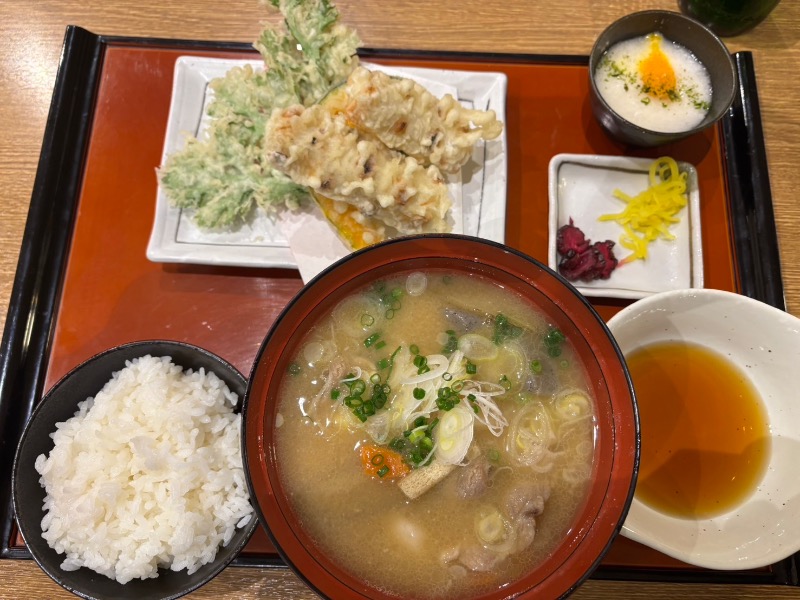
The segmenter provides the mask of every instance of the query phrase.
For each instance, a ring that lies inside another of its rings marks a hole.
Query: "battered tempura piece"
[[[264,59],[264,69],[254,69],[247,65],[230,69],[223,77],[213,79],[209,85],[214,94],[207,110],[210,126],[197,138],[189,137],[184,147],[171,153],[158,171],[159,181],[172,206],[191,210],[195,221],[201,228],[218,229],[235,228],[250,220],[256,205],[271,214],[282,207],[295,208],[308,198],[308,191],[274,170],[265,162],[262,145],[265,122],[273,109],[298,104],[313,104],[326,95],[332,86],[340,84],[358,63],[357,49],[361,43],[355,31],[340,22],[338,11],[329,0],[271,0],[270,4],[279,8],[283,19],[281,24],[267,24],[255,44]]]
[[[439,99],[413,80],[393,77],[378,71],[371,71],[363,67],[356,67],[344,85],[333,92],[323,103],[335,111],[341,111],[355,127],[376,137],[389,147],[413,157],[423,164],[433,164],[443,171],[456,172],[468,161],[477,141],[497,138],[504,127],[496,118],[494,111],[473,110],[465,108],[449,94]]]
[[[326,218],[334,227],[342,239],[354,250],[358,250],[370,245],[387,239],[386,228],[382,223],[373,217],[366,217],[355,206],[342,201],[333,200],[313,191],[312,196]]]
[[[320,104],[306,108],[298,106],[275,110],[267,123],[264,148],[267,161],[298,184],[309,187],[317,194],[355,207],[367,225],[373,218],[403,234],[449,231],[445,216],[451,205],[451,199],[440,171],[434,166],[424,167],[415,158],[393,151],[376,139],[364,137],[340,114],[333,114]],[[368,236],[379,236],[364,242],[372,243],[384,238],[381,232],[367,231]]]

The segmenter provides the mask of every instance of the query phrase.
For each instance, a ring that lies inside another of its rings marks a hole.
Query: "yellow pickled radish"
[[[649,244],[657,239],[674,240],[675,236],[670,230],[671,226],[680,222],[679,213],[688,203],[686,173],[681,173],[675,160],[669,157],[661,157],[652,163],[649,170],[649,187],[638,194],[632,197],[617,189],[613,192],[613,196],[623,201],[626,205],[622,212],[600,215],[599,221],[615,221],[624,228],[619,240],[620,245],[631,251],[630,255],[621,260],[620,265],[634,260],[647,258]]]

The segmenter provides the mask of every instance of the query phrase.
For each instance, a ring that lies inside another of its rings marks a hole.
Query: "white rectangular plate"
[[[611,240],[617,244],[614,249],[616,258],[623,259],[627,251],[619,246],[618,241],[622,230],[616,222],[597,220],[601,215],[620,212],[624,205],[612,195],[616,188],[633,197],[649,186],[648,174],[652,159],[615,156],[560,154],[551,159],[549,170],[549,243],[548,262],[551,269],[558,270],[558,258],[556,250],[556,235],[559,228],[568,223],[570,218],[591,242]],[[637,299],[662,291],[703,287],[703,265],[698,183],[696,169],[688,163],[678,162],[680,170],[687,173],[688,205],[679,215],[681,221],[670,229],[677,239],[671,241],[659,239],[649,244],[647,260],[637,260],[614,269],[608,280],[582,281],[572,282],[585,296],[611,297]]]
[[[323,252],[321,239],[315,240],[322,258],[304,270],[298,261],[303,260],[310,244],[297,244],[300,253],[295,257],[280,216],[271,219],[259,209],[253,220],[231,231],[209,231],[198,228],[192,221],[190,212],[170,206],[164,192],[159,185],[154,223],[146,255],[151,261],[255,267],[301,268],[304,280],[339,257],[340,249],[334,245]],[[449,185],[454,200],[453,231],[504,242],[507,174],[507,138],[505,130],[500,138],[476,146],[472,159]],[[182,148],[187,137],[200,137],[208,124],[205,112],[211,93],[208,82],[223,75],[231,68],[247,64],[263,69],[261,60],[237,60],[184,56],[176,60],[172,96],[162,157],[162,164],[168,155]],[[416,80],[438,97],[451,92],[467,107],[494,111],[499,120],[505,123],[507,76],[499,73],[412,68],[392,68],[362,63],[369,68],[379,69]],[[311,210],[301,215],[303,219],[324,219],[318,211]],[[287,216],[293,229],[298,215]],[[319,222],[308,231],[324,231]]]

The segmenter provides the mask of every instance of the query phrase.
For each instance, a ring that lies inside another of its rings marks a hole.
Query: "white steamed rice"
[[[84,566],[124,583],[136,578],[155,578],[159,567],[192,572],[213,560],[220,545],[227,545],[238,527],[244,527],[253,517],[244,475],[240,447],[240,416],[232,411],[239,398],[212,372],[185,372],[168,357],[158,358],[147,356],[129,361],[95,396],[79,403],[79,411],[50,434],[56,444],[48,456],[40,455],[34,464],[47,495],[44,503],[43,536],[51,548],[66,555],[61,568],[72,571]]]

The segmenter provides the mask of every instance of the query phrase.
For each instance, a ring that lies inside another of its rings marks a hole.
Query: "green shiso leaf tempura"
[[[265,124],[274,109],[297,104],[308,106],[320,100],[330,89],[344,80],[359,63],[355,52],[361,43],[356,32],[339,22],[337,9],[328,0],[270,0],[283,14],[285,28],[266,27],[254,45],[264,58],[265,70],[254,70],[251,66],[236,67],[209,84],[215,95],[207,110],[211,123],[202,139],[189,138],[183,149],[169,156],[159,171],[159,180],[172,206],[194,210],[195,223],[204,228],[226,228],[244,222],[257,205],[269,212],[279,206],[294,208],[307,197],[307,190],[272,168],[265,161],[263,147]]]

